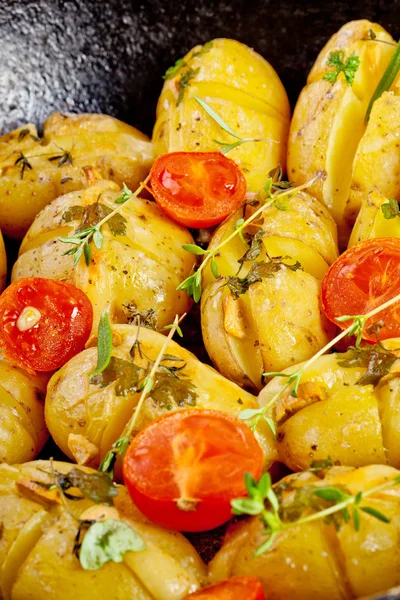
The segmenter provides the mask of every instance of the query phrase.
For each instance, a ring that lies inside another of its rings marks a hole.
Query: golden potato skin
[[[10,364],[1,356],[0,361],[0,462],[6,462],[10,464],[28,461],[34,459],[47,441],[48,435],[44,418],[44,399],[48,377],[44,375],[34,376],[19,368]]]
[[[348,524],[342,522],[337,532],[332,522],[329,526],[320,519],[279,533],[271,549],[256,557],[253,552],[265,541],[262,524],[256,516],[243,522],[228,535],[222,548],[209,565],[211,582],[217,582],[234,575],[250,575],[259,577],[269,600],[321,600],[350,600],[364,596],[368,597],[400,583],[400,553],[398,540],[400,535],[400,490],[399,485],[368,497],[368,505],[385,514],[392,521],[384,523],[364,513],[360,518],[360,530],[356,531],[351,520]],[[373,465],[355,470],[338,467],[325,471],[322,479],[309,472],[287,477],[281,482],[289,486],[283,494],[283,504],[290,502],[296,489],[311,485],[316,487],[343,486],[354,495],[398,477],[399,471],[384,465]]]
[[[220,372],[244,387],[260,389],[262,385],[262,373],[268,371],[278,371],[312,356],[328,341],[334,330],[322,314],[319,297],[321,280],[328,267],[337,256],[336,226],[325,207],[307,193],[299,192],[285,202],[285,211],[272,206],[264,211],[262,222],[256,226],[266,231],[262,241],[262,251],[255,261],[246,261],[240,272],[240,278],[246,276],[253,262],[265,260],[268,252],[270,257],[289,256],[288,265],[299,260],[304,270],[293,271],[284,267],[272,277],[251,285],[246,293],[234,299],[226,285],[226,277],[236,275],[240,266],[238,261],[245,252],[242,241],[237,236],[224,246],[216,259],[221,279],[215,280],[210,268],[206,267],[204,273],[204,290],[201,303],[203,340],[208,353]],[[208,249],[214,249],[233,232],[238,219],[250,216],[250,209],[241,207],[216,230]],[[249,226],[249,232],[255,233],[257,229]]]
[[[366,128],[365,117],[368,104],[377,85],[387,66],[393,52],[393,45],[368,41],[370,29],[375,33],[376,39],[392,43],[393,39],[382,27],[366,20],[348,22],[331,39],[320,53],[296,105],[291,125],[288,146],[288,176],[298,186],[320,174],[320,179],[310,188],[310,192],[328,207],[338,226],[340,247],[346,245],[360,206],[360,197],[351,191],[352,184],[353,164],[358,145]],[[324,80],[324,75],[333,69],[326,64],[330,54],[335,51],[343,51],[346,59],[353,53],[359,58],[360,63],[351,86],[347,82],[343,74],[339,75],[335,83]]]
[[[400,238],[400,221],[398,218],[390,219],[385,218],[382,211],[382,205],[388,202],[388,198],[377,191],[370,191],[362,201],[361,208],[354,226],[352,232],[349,242],[349,247],[367,239],[385,237],[391,237]]]
[[[148,138],[138,130],[110,116],[98,114],[67,115],[55,112],[45,121],[43,129],[43,138],[39,140],[36,126],[29,124],[0,137],[0,227],[7,236],[22,238],[41,209],[59,196],[83,187],[81,172],[82,167],[89,166],[95,167],[105,179],[110,179],[121,185],[124,181],[130,189],[135,189],[148,172],[153,160],[153,148]]]
[[[97,466],[104,457],[114,442],[121,436],[127,423],[134,411],[141,393],[133,391],[118,395],[117,386],[118,381],[112,381],[103,387],[99,383],[91,382],[89,375],[95,368],[97,361],[97,348],[93,347],[85,350],[62,367],[51,379],[48,386],[46,400],[46,421],[52,436],[59,447],[74,461]],[[137,426],[138,431],[169,410],[192,407],[220,410],[237,416],[244,408],[258,408],[255,397],[244,391],[208,366],[203,364],[192,354],[171,340],[166,353],[182,359],[184,367],[179,373],[181,380],[191,382],[197,395],[194,403],[189,401],[189,395],[182,397],[180,404],[173,400],[174,389],[171,385],[172,398],[168,406],[149,396],[142,406]],[[140,328],[139,337],[143,359],[136,350],[133,362],[130,353],[138,332],[134,325],[113,325],[113,356],[143,367],[147,365],[147,357],[155,361],[165,340],[164,336],[150,329]],[[277,457],[275,446],[271,433],[267,427],[259,431],[258,440],[264,452],[268,467]]]
[[[338,365],[338,361],[343,360],[343,354],[330,354],[318,358],[303,374],[299,388],[297,400],[285,394],[275,406],[274,415],[277,425],[277,443],[280,460],[293,470],[298,471],[309,468],[314,460],[324,460],[329,456],[340,464],[357,467],[373,464],[386,464],[400,469],[400,451],[398,441],[400,434],[400,410],[398,401],[400,390],[400,359],[395,361],[387,375],[382,378],[376,387],[371,384],[357,386],[357,382],[366,371],[366,367],[347,367]],[[283,379],[273,378],[262,391],[259,396],[259,404],[264,407],[284,385]],[[393,339],[382,342],[384,346],[399,356],[398,349],[400,345],[400,339]],[[293,367],[285,372],[293,371],[299,367]]]
[[[100,600],[106,596],[111,600],[130,598],[137,600],[179,600],[200,587],[205,578],[205,566],[190,543],[179,533],[166,530],[152,524],[139,512],[130,499],[125,487],[120,486],[112,508],[99,504],[95,505],[89,500],[76,500],[70,503],[71,516],[60,501],[58,494],[39,487],[35,482],[52,483],[51,469],[49,461],[37,461],[14,467],[0,464],[0,515],[3,535],[0,544],[0,587],[2,600],[68,600],[72,597],[78,600]],[[121,520],[138,532],[146,544],[145,551],[125,554],[123,563],[108,562],[98,571],[84,571],[73,551],[79,518],[98,520],[109,518]],[[73,465],[65,463],[54,463],[53,468],[58,472],[67,474]]]
[[[267,173],[279,164],[285,165],[286,146],[290,117],[290,108],[285,90],[277,74],[268,62],[244,44],[230,39],[215,39],[204,47],[196,46],[184,57],[182,66],[172,77],[166,79],[158,103],[153,138],[156,155],[177,151],[217,151],[221,146],[214,139],[230,144],[237,140],[222,129],[197,103],[194,96],[203,98],[239,136],[260,139],[263,141],[245,143],[229,152],[228,156],[240,166],[245,176],[250,191],[258,191],[265,182]],[[189,85],[185,88],[181,85],[189,75]]]
[[[1,231],[0,232],[0,293],[3,291],[6,285],[7,267],[7,258],[5,246],[3,238]]]
[[[161,213],[154,202],[136,198],[128,202],[119,213],[125,220],[125,236],[118,228],[115,236],[107,223],[101,228],[104,237],[102,249],[96,249],[92,243],[92,259],[89,268],[82,257],[77,266],[73,266],[73,257],[64,255],[72,246],[57,240],[59,236],[70,237],[81,224],[81,217],[72,213],[81,207],[90,207],[99,203],[110,210],[116,208],[115,201],[121,195],[117,183],[99,180],[83,191],[72,192],[60,197],[49,205],[37,216],[22,243],[19,258],[13,268],[12,281],[25,277],[44,277],[70,282],[84,291],[92,302],[94,311],[93,332],[97,331],[97,327],[101,313],[107,309],[111,321],[126,323],[135,305],[138,311],[154,310],[157,318],[157,327],[161,329],[172,322],[176,313],[182,314],[188,310],[191,303],[186,293],[175,289],[191,273],[195,262],[194,256],[182,249],[182,244],[194,242],[187,229],[171,221]]]

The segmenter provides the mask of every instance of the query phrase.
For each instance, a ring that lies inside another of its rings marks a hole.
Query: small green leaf
[[[354,80],[355,76],[360,64],[360,60],[353,52],[344,63],[344,51],[342,50],[330,52],[327,62],[327,67],[334,67],[334,70],[329,72],[324,75],[324,79],[332,83],[336,81],[342,71],[348,84],[350,87]]]
[[[242,420],[247,420],[253,418],[254,416],[261,415],[263,410],[262,408],[258,409],[245,409],[239,413],[238,417]]]
[[[182,68],[186,65],[185,61],[181,58],[179,58],[175,63],[175,64],[168,68],[166,72],[163,77],[164,80],[173,78],[179,71]]]
[[[256,557],[267,551],[271,548],[273,544],[277,534],[275,533],[271,533],[267,541],[262,544],[254,553],[255,558]]]
[[[214,257],[213,257],[211,261],[211,269],[213,276],[217,279],[219,278],[218,265]]]
[[[96,248],[100,250],[102,247],[103,239],[103,235],[100,230],[96,229],[93,235],[93,241]]]
[[[112,561],[116,563],[121,563],[126,552],[139,552],[144,550],[146,546],[141,537],[128,525],[120,521],[108,519],[104,521],[94,523],[88,530],[84,537],[80,551],[80,563],[84,570],[98,570],[106,563]]]
[[[123,436],[117,440],[101,462],[98,470],[103,473],[107,473],[110,478],[113,479],[113,474],[115,463],[117,459],[118,455],[124,456],[129,446],[130,442],[129,438]]]
[[[89,266],[91,262],[92,253],[91,252],[91,247],[89,243],[86,243],[84,246],[84,252],[85,262],[87,266]]]
[[[346,499],[348,496],[341,490],[337,488],[333,487],[324,487],[326,488],[321,488],[314,490],[314,494],[324,499],[324,500],[337,502]]]
[[[109,505],[113,504],[113,498],[118,496],[118,489],[105,473],[87,473],[77,467],[73,467],[67,475],[61,474],[57,474],[58,483],[63,491],[73,488],[78,488],[84,497],[96,503],[103,503]]]
[[[277,432],[275,423],[273,419],[265,415],[262,416],[269,427],[274,436],[274,437],[276,440]]]
[[[355,530],[358,532],[360,528],[360,517],[358,509],[354,505],[353,512],[353,519]]]
[[[146,376],[143,381],[140,389],[142,389],[145,394],[149,393],[152,391],[154,382],[153,383],[153,379],[150,376]]]
[[[272,483],[270,474],[267,472],[268,473],[264,473],[260,479],[257,484],[258,490],[262,498],[265,499],[268,497],[269,492],[272,488]]]
[[[231,127],[212,109],[210,105],[201,98],[197,96],[192,96],[196,101],[205,111],[223,130],[237,139],[242,141],[242,137],[235,133]]]
[[[264,509],[264,505],[263,502],[249,498],[239,498],[231,500],[231,505],[233,509],[234,514],[239,515],[239,514],[256,515],[261,514]]]
[[[77,251],[74,252],[74,266],[76,266],[78,264],[83,253],[83,245],[79,246],[79,247],[72,249]],[[70,251],[67,252],[70,253]]]
[[[389,220],[394,218],[398,216],[400,216],[400,212],[399,205],[398,201],[394,199],[388,199],[388,202],[387,202],[383,204],[382,203],[381,210],[385,219]]]
[[[207,252],[200,247],[196,245],[192,244],[183,244],[182,247],[185,250],[195,255],[203,255],[207,253]]]
[[[390,519],[380,512],[374,508],[366,506],[367,507],[360,507],[360,510],[381,521],[385,523],[390,523]]]
[[[104,311],[101,316],[98,329],[98,344],[97,342],[98,354],[97,365],[94,371],[90,375],[91,377],[98,375],[104,371],[110,362],[112,350],[112,333],[107,311]]]

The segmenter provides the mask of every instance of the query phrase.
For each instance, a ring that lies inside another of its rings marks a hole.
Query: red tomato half
[[[347,328],[352,322],[337,322],[334,318],[346,315],[363,315],[397,295],[400,291],[400,239],[394,238],[377,238],[362,242],[344,252],[333,264],[325,275],[322,284],[322,304],[324,312],[329,319],[343,329]],[[380,312],[366,322],[363,334],[364,339],[372,342],[376,341],[375,335],[366,333],[366,329],[376,322],[383,321],[385,326],[379,332],[379,340],[400,336],[400,303],[397,303]]]
[[[93,319],[93,311],[91,303],[86,294],[71,284],[43,278],[22,278],[9,286],[0,297],[0,345],[6,357],[28,371],[52,371],[59,368],[75,355],[83,349],[91,331]]]
[[[246,191],[246,181],[241,171],[235,162],[218,152],[177,152],[160,156],[155,160],[150,173],[150,181],[156,202],[165,213],[172,219],[189,227],[209,227],[220,223],[243,203]]]
[[[256,577],[238,576],[203,589],[196,592],[188,596],[183,600],[265,600],[264,592],[260,581]]]
[[[247,495],[244,480],[245,471],[249,472],[257,479],[261,476],[263,464],[263,453],[250,429],[239,419],[219,411],[195,409],[187,409],[170,413],[155,421],[139,433],[127,451],[123,465],[124,480],[132,498],[142,512],[153,521],[165,527],[183,531],[204,531],[221,525],[231,517],[230,499]]]

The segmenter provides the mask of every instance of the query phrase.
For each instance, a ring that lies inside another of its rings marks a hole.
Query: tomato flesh
[[[338,322],[335,318],[346,315],[363,315],[397,295],[400,290],[400,240],[396,238],[377,238],[362,242],[344,252],[329,269],[322,282],[322,304],[324,312],[329,319],[343,329],[347,328],[352,321]],[[368,320],[365,324],[363,331],[363,338],[368,341],[376,341],[375,333],[366,331],[369,327],[380,320],[385,324],[379,331],[379,340],[400,336],[400,303],[396,303]]]
[[[43,278],[23,278],[10,285],[0,297],[0,345],[6,357],[14,363],[29,371],[52,371],[58,369],[76,354],[83,349],[91,331],[93,320],[93,311],[91,303],[86,294],[71,284]]]
[[[230,578],[230,579],[203,589],[196,592],[188,596],[183,600],[265,600],[264,592],[260,580],[254,577],[240,576]]]
[[[150,181],[155,200],[160,207],[169,217],[178,222],[189,227],[207,227],[215,225],[221,222],[235,210],[243,202],[246,191],[246,181],[238,166],[230,159],[218,152],[177,152],[159,156],[154,163],[150,175]]]
[[[249,472],[257,479],[261,476],[263,464],[263,453],[250,429],[237,418],[218,411],[195,409],[186,409],[165,415],[148,426],[134,439],[125,456],[123,467],[124,481],[134,501],[142,512],[155,522],[166,527],[183,531],[203,531],[219,526],[231,517],[230,499],[247,495],[244,480],[245,471]]]

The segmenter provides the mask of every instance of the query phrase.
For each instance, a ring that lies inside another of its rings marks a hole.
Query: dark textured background
[[[279,73],[293,105],[320,48],[340,26],[351,19],[364,18],[380,22],[397,40],[400,36],[400,0],[328,1],[268,0],[150,0],[141,2],[124,0],[0,0],[0,133],[31,120],[38,125],[54,110],[77,112],[104,112],[123,119],[150,134],[153,125],[156,102],[162,85],[161,77],[165,70],[193,46],[219,36],[235,38],[253,47],[269,61]],[[217,533],[192,535],[192,540],[205,559],[210,557],[220,544],[222,529]],[[195,332],[191,331],[192,323],[188,321],[186,338],[197,344]],[[394,591],[386,596],[379,596],[379,600],[400,600],[400,593]],[[43,456],[59,455],[51,443],[44,451]],[[13,249],[8,245],[9,255],[13,256]]]
[[[194,45],[218,36],[226,36],[238,39],[253,47],[272,63],[280,75],[293,103],[319,50],[332,33],[348,20],[362,17],[379,21],[397,39],[400,35],[400,0],[376,1],[226,0],[150,0],[141,2],[133,0],[0,0],[0,131],[5,131],[28,120],[39,123],[54,110],[105,112],[121,118],[151,133],[156,101],[162,84],[161,77],[167,67]]]

